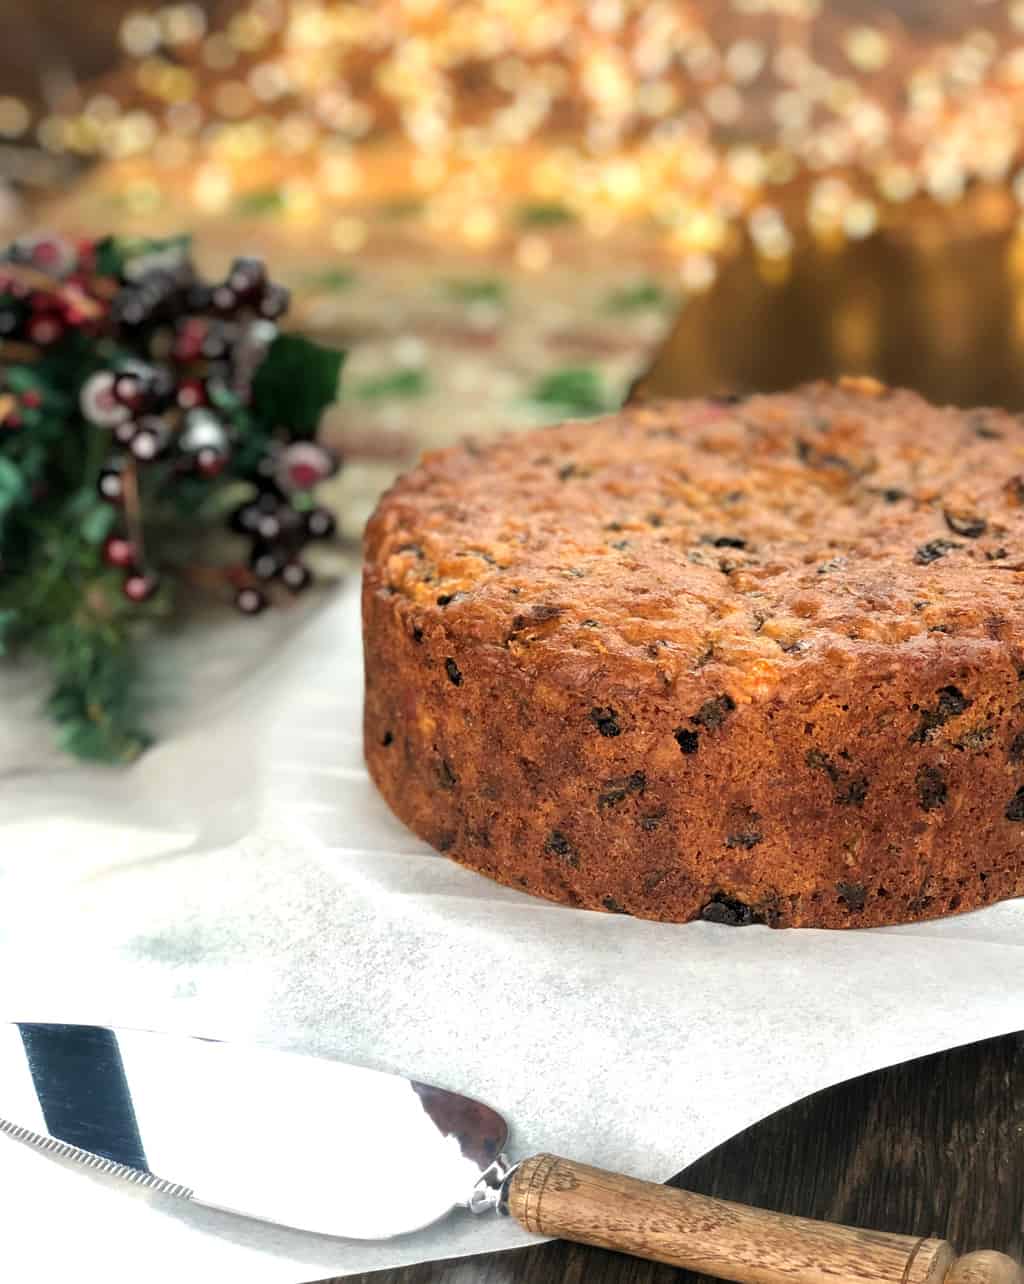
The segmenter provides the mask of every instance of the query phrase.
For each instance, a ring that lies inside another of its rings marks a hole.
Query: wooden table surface
[[[816,1094],[745,1130],[687,1169],[671,1182],[704,1193],[792,1213],[883,1230],[947,1237],[962,1251],[985,1248],[1005,1251],[1020,1259],[1024,1246],[1024,1033],[969,1045],[864,1076]],[[700,1279],[682,1271],[567,1243],[546,1243],[534,1248],[349,1277],[346,1284],[665,1284]]]

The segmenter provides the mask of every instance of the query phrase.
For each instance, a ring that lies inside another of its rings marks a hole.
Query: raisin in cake
[[[1024,892],[1024,422],[1002,411],[941,409],[866,379],[741,400],[665,402],[429,456],[385,495],[367,529],[364,572],[365,750],[372,777],[395,813],[440,852],[503,883],[565,903],[659,919],[831,927],[893,923],[933,917]]]

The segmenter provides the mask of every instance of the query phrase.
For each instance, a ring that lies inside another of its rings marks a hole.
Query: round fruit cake
[[[365,751],[372,778],[395,813],[440,852],[505,884],[572,905],[659,919],[838,927],[905,922],[972,908],[1024,892],[1024,421],[1003,411],[938,408],[866,378],[776,395],[640,405],[596,421],[574,423],[429,455],[384,496],[366,532],[364,577]]]

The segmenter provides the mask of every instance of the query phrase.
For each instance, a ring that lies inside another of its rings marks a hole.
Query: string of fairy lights
[[[564,211],[593,236],[606,236],[629,220],[646,219],[664,247],[679,256],[684,283],[698,289],[713,280],[716,255],[742,225],[765,260],[784,260],[793,248],[793,206],[780,195],[800,184],[803,219],[818,236],[867,237],[893,208],[919,198],[950,208],[981,184],[1024,201],[1024,1],[972,0],[933,6],[799,0],[448,0],[247,0],[215,26],[194,3],[131,12],[120,27],[125,66],[101,92],[76,91],[39,117],[20,99],[0,96],[0,142],[32,139],[46,154],[94,156],[121,166],[141,193],[183,185],[200,211],[228,212],[246,191],[277,183],[281,217],[301,224],[331,213],[330,240],[341,252],[356,252],[367,237],[374,204],[404,196],[421,203],[425,223],[437,233],[483,249],[505,236],[510,201],[531,202],[538,226],[520,235],[518,251],[525,267],[545,267],[551,252],[541,226]]]

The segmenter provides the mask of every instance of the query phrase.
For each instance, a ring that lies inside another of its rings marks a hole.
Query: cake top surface
[[[910,391],[891,391],[869,379],[850,379],[773,395],[639,405],[596,421],[568,423],[476,447],[472,443],[428,456],[387,493],[366,531],[368,584],[406,599],[413,627],[441,627],[455,640],[502,647],[521,665],[558,681],[610,667],[642,684],[703,686],[741,702],[769,696],[787,674],[814,662],[849,663],[863,657],[992,643],[1024,654],[1024,420],[1003,411],[935,408]]]

